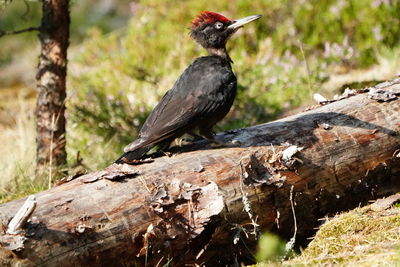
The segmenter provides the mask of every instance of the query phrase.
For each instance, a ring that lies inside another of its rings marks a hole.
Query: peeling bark
[[[380,98],[375,89],[373,97],[364,92],[278,121],[219,134],[217,138],[225,142],[234,139],[240,142],[241,147],[213,149],[208,146],[206,141],[197,142],[171,157],[156,157],[153,162],[137,165],[113,164],[103,170],[88,174],[67,182],[50,190],[36,194],[37,207],[25,227],[24,249],[12,252],[3,248],[0,252],[0,260],[6,253],[9,260],[14,263],[48,266],[114,266],[119,265],[146,266],[161,266],[169,262],[170,266],[198,265],[215,266],[252,261],[251,250],[255,247],[257,236],[261,231],[271,231],[289,239],[294,235],[294,213],[297,221],[297,246],[314,234],[319,219],[327,215],[354,207],[371,199],[398,192],[400,188],[400,99],[400,79],[375,87],[389,93]],[[23,203],[23,199],[0,205],[0,220],[5,226]]]
[[[66,163],[65,136],[65,108],[66,86],[67,62],[67,50],[69,43],[69,27],[70,23],[69,4],[69,0],[44,0],[42,4],[43,8],[42,22],[40,28],[39,38],[41,42],[41,53],[39,60],[38,71],[36,77],[37,81],[38,95],[36,109],[37,124],[36,129],[37,135],[36,139],[37,143],[37,172],[41,172],[49,167],[59,166]]]

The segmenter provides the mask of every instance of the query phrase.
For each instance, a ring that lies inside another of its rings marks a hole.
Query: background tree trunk
[[[50,166],[50,170],[54,167],[62,165],[66,163],[65,137],[65,108],[66,86],[67,62],[67,50],[69,43],[69,27],[70,23],[69,4],[69,0],[43,0],[43,15],[41,24],[39,37],[41,42],[41,56],[40,54],[37,76],[37,81],[38,95],[36,108],[37,124],[37,171],[41,172]]]
[[[241,143],[241,147],[212,149],[203,140],[185,150],[196,148],[199,150],[182,152],[170,157],[166,156],[155,158],[154,162],[137,165],[113,164],[104,170],[85,175],[36,195],[37,203],[31,218],[24,228],[26,240],[21,239],[21,235],[7,235],[4,228],[22,205],[23,199],[0,205],[0,264],[26,264],[45,266],[147,266],[186,266],[192,264],[211,266],[223,266],[237,262],[251,262],[258,235],[261,231],[273,231],[288,239],[294,236],[296,244],[302,244],[314,234],[320,218],[336,212],[355,207],[372,199],[400,191],[400,79],[373,87],[368,94],[363,93],[293,116],[273,122],[219,134],[217,138],[225,142],[234,139]]]

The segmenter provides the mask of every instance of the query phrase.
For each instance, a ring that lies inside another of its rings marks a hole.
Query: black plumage
[[[213,139],[212,127],[228,113],[236,96],[237,84],[236,79],[231,67],[231,60],[225,49],[226,42],[237,29],[246,23],[259,18],[259,16],[253,16],[237,21],[231,21],[223,16],[213,12],[206,11],[201,14],[192,22],[191,37],[208,50],[209,56],[197,58],[182,74],[171,89],[167,92],[146,120],[139,133],[137,139],[124,148],[124,153],[116,162],[130,161],[142,158],[153,146],[163,144],[167,145],[176,138],[186,133],[192,133],[198,130],[201,136],[208,139]]]

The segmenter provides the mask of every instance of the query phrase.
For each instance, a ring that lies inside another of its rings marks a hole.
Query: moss
[[[377,212],[373,211],[368,207],[359,208],[327,220],[321,227],[313,240],[301,255],[290,260],[280,263],[281,266],[316,266],[327,265],[350,266],[394,266],[400,263],[400,207],[393,207],[387,210]]]

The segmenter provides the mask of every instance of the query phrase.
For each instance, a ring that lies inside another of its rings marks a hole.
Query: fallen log
[[[372,199],[398,192],[400,187],[400,79],[371,87],[367,92],[350,94],[342,99],[278,121],[218,134],[217,138],[222,141],[236,140],[240,147],[214,149],[203,140],[170,157],[166,156],[154,158],[153,162],[136,165],[113,164],[101,171],[90,173],[43,192],[36,194],[36,208],[24,228],[24,239],[18,239],[22,246],[11,246],[13,237],[21,238],[21,234],[14,236],[6,233],[7,224],[23,204],[24,198],[0,205],[0,265],[13,264],[51,266],[162,266],[167,263],[171,266],[197,265],[216,266],[253,261],[251,252],[261,231],[273,231],[300,244],[314,233],[319,219],[327,215],[353,207]]]

